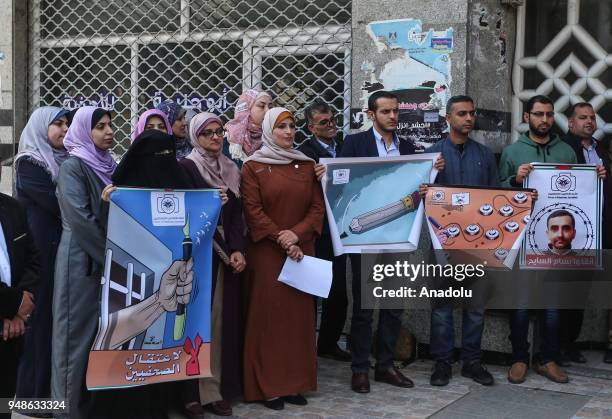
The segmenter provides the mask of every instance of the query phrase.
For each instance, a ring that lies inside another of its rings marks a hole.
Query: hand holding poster
[[[434,249],[449,250],[448,263],[454,264],[463,263],[484,263],[491,267],[512,267],[520,247],[533,205],[531,190],[523,189],[496,189],[473,187],[430,185],[425,200],[425,212]]]
[[[521,267],[527,269],[601,269],[601,225],[602,197],[602,183],[597,174],[596,165],[561,165],[538,163],[533,163],[533,168],[525,182],[526,186],[537,189],[539,196],[534,208],[533,215],[526,234],[526,238],[521,255]]]
[[[128,188],[119,188],[111,197],[107,236],[105,268],[102,281],[100,326],[89,358],[87,373],[87,388],[92,389],[124,387],[210,376],[210,323],[212,259],[212,240],[221,206],[221,199],[217,190],[170,191]]]
[[[321,163],[327,165],[327,174],[322,183],[335,256],[345,253],[360,253],[365,250],[390,251],[411,251],[417,248],[422,223],[423,209],[418,192],[419,185],[433,181],[438,173],[433,166],[440,153],[429,153],[425,154],[380,158],[374,157],[321,159]]]

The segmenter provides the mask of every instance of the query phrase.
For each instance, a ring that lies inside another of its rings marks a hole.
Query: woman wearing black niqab
[[[112,183],[116,186],[163,189],[189,189],[193,187],[176,160],[174,140],[170,135],[158,130],[145,130],[134,140],[118,165],[112,177]],[[101,391],[94,393],[95,419],[118,418],[137,418],[166,419],[168,410],[175,404],[176,394],[176,387],[169,382],[125,389]]]
[[[174,140],[170,135],[158,130],[145,130],[135,139],[117,167],[112,177],[113,185],[122,186],[152,188],[183,189],[192,187],[191,183],[186,176],[176,160]]]

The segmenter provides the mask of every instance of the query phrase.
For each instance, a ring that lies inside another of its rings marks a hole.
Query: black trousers
[[[4,341],[0,339],[0,398],[14,398],[16,391],[17,371],[22,345],[22,337],[17,340]],[[0,413],[0,419],[10,419],[11,414],[7,413]]]
[[[329,352],[334,350],[341,335],[346,321],[348,304],[346,280],[346,255],[341,255],[334,258],[332,245],[329,236],[323,236],[316,242],[316,257],[332,261],[333,277],[332,284],[328,298],[322,300],[322,311],[317,348],[319,352]]]
[[[560,310],[560,342],[562,350],[571,350],[579,336],[582,326],[584,315],[584,309],[566,309],[564,310]]]

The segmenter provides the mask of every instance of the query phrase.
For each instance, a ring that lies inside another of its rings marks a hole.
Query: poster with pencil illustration
[[[219,190],[163,190],[128,188],[119,188],[111,196],[104,271],[101,283],[101,292],[99,329],[90,352],[86,382],[89,390],[126,387],[210,376],[210,324],[213,238],[221,206]]]
[[[426,153],[413,155],[388,157],[384,158],[372,157],[321,159],[321,163],[327,165],[327,173],[322,182],[334,252],[335,256],[346,253],[357,253],[377,251],[397,252],[402,251],[412,251],[417,248],[423,219],[423,208],[418,190],[420,185],[434,180],[438,172],[433,167],[439,153]]]

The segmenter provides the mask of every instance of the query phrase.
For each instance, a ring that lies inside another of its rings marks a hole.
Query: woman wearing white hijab
[[[63,140],[67,131],[67,117],[68,111],[57,107],[46,106],[37,109],[33,112],[21,135],[16,159],[16,190],[18,199],[26,209],[29,227],[35,244],[39,252],[41,265],[39,285],[36,296],[36,308],[29,319],[25,339],[24,351],[19,366],[16,396],[20,398],[48,398],[52,395],[50,391],[51,369],[51,323],[55,257],[62,231],[61,216],[55,191],[55,184],[61,163],[67,156],[67,152],[63,146]]]
[[[304,254],[314,255],[314,241],[321,231],[324,213],[324,207],[321,189],[313,171],[314,161],[292,147],[295,136],[294,116],[285,108],[273,108],[266,113],[263,123],[263,146],[245,161],[241,176],[241,190],[245,216],[249,230],[250,243],[247,248],[247,305],[244,359],[244,397],[246,401],[263,401],[265,406],[277,410],[284,409],[284,402],[300,405],[308,403],[302,393],[315,390],[317,381],[314,303],[312,296],[278,281],[278,276],[287,257],[297,260],[302,259]]]

